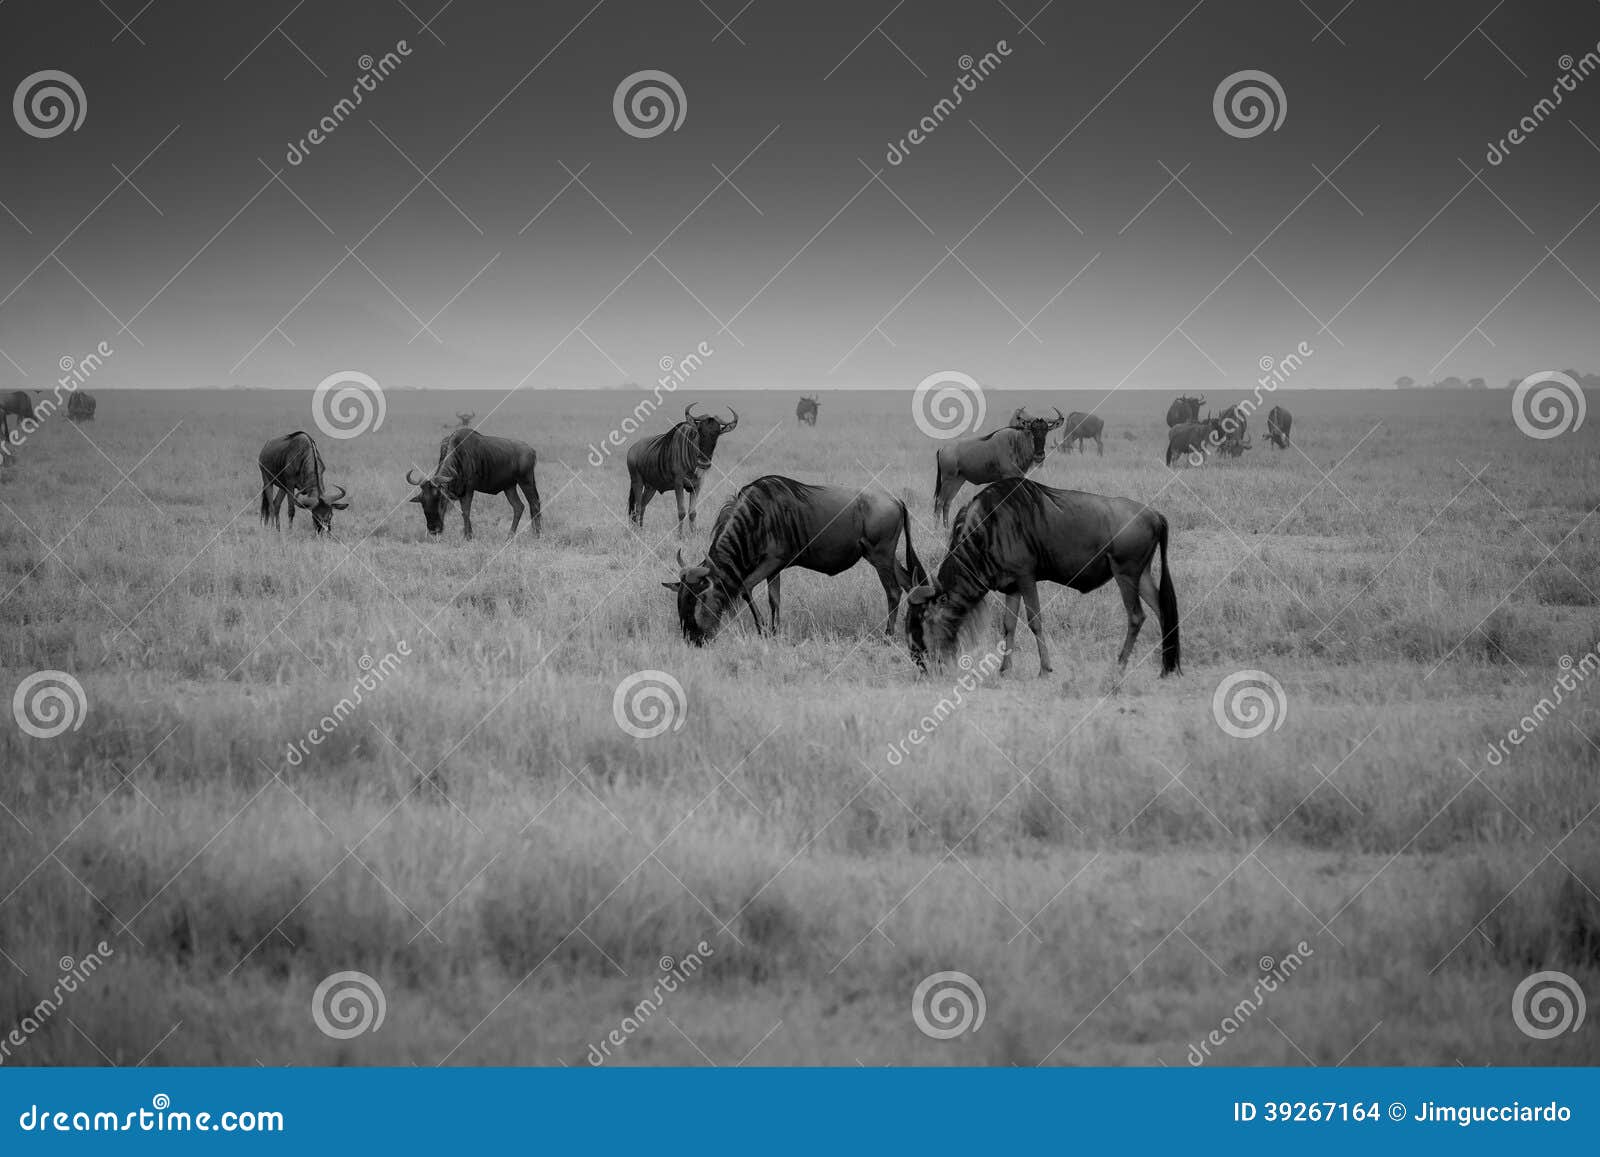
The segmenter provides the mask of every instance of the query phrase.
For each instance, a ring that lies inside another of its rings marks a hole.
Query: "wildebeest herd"
[[[952,658],[961,624],[991,590],[1004,598],[1002,671],[1009,669],[1020,605],[1037,642],[1042,675],[1052,670],[1041,621],[1038,584],[1049,581],[1086,593],[1115,580],[1127,613],[1127,630],[1117,661],[1125,666],[1150,607],[1160,619],[1162,676],[1181,672],[1178,605],[1168,562],[1168,522],[1162,514],[1134,500],[1048,487],[1025,477],[1046,459],[1048,432],[1063,428],[1057,451],[1092,440],[1103,455],[1104,420],[1088,412],[1038,418],[1019,406],[1006,426],[979,436],[943,442],[935,451],[934,515],[951,528],[948,552],[931,580],[914,551],[907,506],[884,490],[808,483],[777,475],[765,475],[739,489],[717,512],[704,559],[691,565],[678,550],[679,577],[663,584],[675,595],[679,626],[688,643],[705,646],[741,604],[748,608],[758,634],[767,630],[751,596],[755,586],[766,583],[772,633],[779,627],[781,572],[793,566],[833,576],[866,561],[878,573],[887,602],[885,634],[892,639],[901,598],[905,598],[907,648],[920,667]],[[472,538],[471,507],[475,493],[503,493],[511,506],[513,536],[527,507],[535,537],[542,527],[536,451],[525,442],[481,433],[463,421],[442,440],[433,473],[407,472],[430,536],[441,535],[450,502],[461,506],[464,537]],[[692,402],[681,420],[662,433],[633,442],[626,453],[628,518],[639,527],[653,495],[671,490],[676,498],[679,536],[694,528],[698,495],[720,438],[737,429],[738,420],[697,413]],[[345,488],[326,483],[322,456],[309,433],[298,431],[266,442],[259,455],[261,521],[277,527],[283,502],[310,511],[316,532],[331,531],[333,511],[348,508]],[[1178,397],[1167,411],[1167,462],[1215,453],[1235,458],[1249,447],[1247,403],[1200,417],[1205,398]],[[1291,415],[1276,405],[1267,416],[1268,440],[1280,448],[1290,445]],[[821,402],[808,395],[795,408],[800,423],[815,427]],[[949,505],[965,482],[984,487],[950,520]],[[0,396],[0,420],[12,402],[17,395]],[[92,417],[93,400],[76,416]],[[896,556],[904,535],[904,564]]]

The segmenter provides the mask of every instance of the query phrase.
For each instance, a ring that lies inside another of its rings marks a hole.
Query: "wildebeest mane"
[[[470,428],[452,430],[441,442],[437,473],[447,473],[448,480],[443,487],[452,498],[459,500],[462,494],[472,489],[484,473],[486,449],[480,435]]]
[[[708,557],[716,570],[742,579],[754,570],[759,561],[766,539],[770,535],[798,550],[806,544],[810,531],[802,515],[819,487],[782,476],[768,475],[754,480],[724,502],[714,521]]]
[[[306,431],[298,430],[287,436],[283,462],[275,472],[277,476],[285,484],[306,492],[321,493],[324,488],[324,465],[314,439]]]
[[[1005,560],[1015,555],[1015,546],[1028,544],[1047,513],[1060,509],[1060,492],[1024,478],[1000,480],[984,488],[960,509],[953,524],[947,554],[938,571],[938,585],[953,595],[955,601],[969,606],[992,588]]]

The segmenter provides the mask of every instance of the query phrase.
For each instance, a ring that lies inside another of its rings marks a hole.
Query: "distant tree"
[[[1467,389],[1481,390],[1487,388],[1487,382],[1481,377],[1474,377],[1467,382]]]
[[[1397,389],[1409,389],[1415,387],[1415,380],[1409,376],[1402,376],[1397,378],[1394,384]]]

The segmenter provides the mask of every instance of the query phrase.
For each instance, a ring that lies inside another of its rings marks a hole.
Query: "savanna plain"
[[[758,637],[744,613],[704,650],[683,643],[664,583],[677,576],[672,495],[656,497],[641,533],[627,524],[621,450],[592,465],[589,449],[633,411],[643,392],[391,392],[382,426],[344,441],[317,432],[308,392],[103,390],[94,422],[50,418],[0,471],[0,692],[41,668],[70,672],[86,693],[81,727],[40,740],[0,715],[0,1023],[17,1024],[52,988],[60,961],[109,945],[106,963],[8,1057],[6,1064],[579,1064],[627,1016],[638,1022],[606,1064],[1193,1064],[1192,1045],[1233,1018],[1207,1064],[1574,1064],[1600,1061],[1599,1009],[1578,1032],[1535,1040],[1513,1022],[1512,991],[1530,973],[1557,968],[1600,995],[1600,677],[1583,683],[1495,763],[1486,755],[1600,639],[1600,461],[1595,424],[1540,442],[1512,425],[1508,393],[1288,392],[1296,447],[1269,449],[1258,416],[1251,451],[1200,467],[1164,467],[1166,392],[989,394],[990,428],[1015,407],[1101,408],[1105,454],[1053,453],[1034,476],[1046,484],[1141,499],[1167,515],[1182,626],[1183,676],[1160,680],[1153,614],[1125,673],[1114,668],[1125,620],[1118,594],[1042,587],[1056,673],[1043,678],[1025,625],[1011,672],[986,678],[902,757],[889,755],[954,689],[962,668],[924,675],[882,630],[883,594],[872,571],[785,574],[782,632]],[[741,413],[720,446],[685,557],[699,561],[719,502],[762,473],[884,487],[909,505],[916,550],[931,572],[945,552],[931,513],[935,443],[912,424],[908,391],[825,391],[816,428],[796,423],[796,392],[696,393],[686,386],[646,425],[663,430],[690,399]],[[471,543],[452,511],[443,538],[428,539],[405,472],[428,467],[459,410],[538,449],[544,534],[506,539],[506,501],[478,495]],[[307,428],[352,504],[320,539],[304,513],[279,533],[259,525],[257,451],[268,437]],[[921,1032],[910,1003],[919,981],[941,970],[969,974],[986,998],[982,1026],[949,1040]],[[346,1040],[328,1036],[311,1015],[318,983],[345,970],[369,974],[386,997],[382,1026]],[[650,739],[628,735],[612,713],[617,685],[641,670],[667,671],[685,690],[677,725]],[[1285,689],[1277,726],[1246,740],[1218,726],[1212,693],[1238,670],[1266,671]],[[289,753],[388,654],[399,662],[321,742]],[[640,1019],[666,957],[681,961],[705,941],[702,967]],[[1259,978],[1293,952],[1302,964],[1257,1007],[1240,1013]],[[975,618],[963,646],[977,656],[997,637],[997,603]]]

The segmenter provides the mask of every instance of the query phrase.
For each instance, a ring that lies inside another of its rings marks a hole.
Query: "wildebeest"
[[[311,511],[315,533],[330,531],[333,511],[348,509],[345,487],[335,487],[337,493],[329,495],[325,487],[323,461],[314,439],[304,431],[297,431],[268,441],[262,447],[258,459],[262,482],[260,513],[262,523],[280,527],[280,511],[285,497],[290,498],[289,519],[292,528],[296,506]]]
[[[1208,417],[1203,420],[1182,423],[1169,431],[1169,442],[1165,457],[1165,464],[1170,467],[1176,457],[1195,452],[1204,455],[1223,445],[1226,437],[1220,418]]]
[[[662,584],[676,593],[680,626],[687,641],[702,646],[714,636],[723,618],[742,600],[749,608],[759,633],[762,623],[749,593],[759,582],[766,581],[773,634],[780,622],[780,571],[795,566],[833,576],[865,559],[878,573],[887,601],[886,635],[892,637],[901,593],[928,578],[912,546],[910,519],[904,504],[879,488],[861,489],[803,482],[770,474],[745,485],[723,505],[715,520],[706,559],[698,566],[687,566],[679,549],[680,579]],[[894,554],[902,531],[905,537],[905,566],[900,566]]]
[[[913,658],[924,667],[930,652],[935,662],[945,662],[954,652],[960,625],[991,589],[1005,595],[1005,653],[1000,670],[1009,669],[1019,600],[1025,605],[1029,626],[1037,641],[1042,676],[1053,670],[1041,627],[1037,583],[1047,580],[1089,593],[1115,578],[1125,605],[1129,624],[1117,663],[1125,666],[1145,617],[1140,600],[1157,612],[1162,633],[1161,674],[1181,673],[1178,607],[1167,558],[1168,522],[1162,514],[1133,500],[1051,488],[1026,478],[1005,479],[982,490],[959,511],[947,554],[933,583],[915,588],[907,598],[907,642]],[[1159,550],[1162,574],[1158,585],[1154,575],[1154,560]]]
[[[1066,451],[1074,441],[1080,453],[1083,452],[1085,439],[1091,439],[1097,443],[1097,454],[1103,456],[1103,439],[1104,421],[1096,415],[1075,411],[1066,416],[1063,433],[1057,448]]]
[[[1236,458],[1246,449],[1251,448],[1252,444],[1248,436],[1248,412],[1241,409],[1240,404],[1233,404],[1222,410],[1218,416],[1224,437],[1221,449],[1230,456]]]
[[[1167,411],[1166,423],[1169,428],[1188,422],[1199,421],[1201,408],[1207,403],[1204,396],[1195,397],[1186,395],[1176,398]]]
[[[97,404],[95,397],[86,391],[76,390],[69,395],[66,408],[68,419],[77,422],[93,420]]]
[[[1269,441],[1280,449],[1288,447],[1290,443],[1290,435],[1292,424],[1292,416],[1288,410],[1280,405],[1275,405],[1269,413],[1267,419],[1267,430]]]
[[[527,443],[513,439],[484,435],[471,428],[455,429],[442,440],[435,473],[425,478],[409,470],[405,480],[420,491],[409,500],[421,505],[429,535],[437,536],[444,530],[443,512],[452,500],[460,503],[465,539],[472,539],[470,512],[475,493],[504,493],[514,514],[508,538],[515,534],[525,508],[517,490],[526,498],[535,537],[541,532],[541,502],[536,483],[537,452]]]
[[[816,396],[802,396],[797,404],[796,411],[797,420],[805,424],[815,426],[817,420],[820,403]]]
[[[710,464],[719,437],[737,428],[738,414],[730,405],[732,421],[724,422],[712,415],[693,416],[694,402],[685,407],[685,418],[667,431],[631,445],[625,455],[629,474],[628,515],[636,525],[642,526],[645,508],[656,493],[672,490],[676,498],[679,536],[683,534],[685,517],[692,531],[696,515],[695,506],[704,471]]]
[[[1047,432],[1060,426],[1066,420],[1057,407],[1055,419],[1032,417],[1020,406],[1013,414],[1010,425],[977,438],[959,440],[942,446],[936,452],[936,485],[934,497],[934,515],[947,524],[950,503],[964,482],[983,484],[1010,477],[1019,477],[1045,460]]]
[[[9,442],[10,436],[8,415],[17,417],[20,421],[24,419],[35,419],[35,413],[32,400],[27,392],[20,390],[0,394],[0,442]]]

